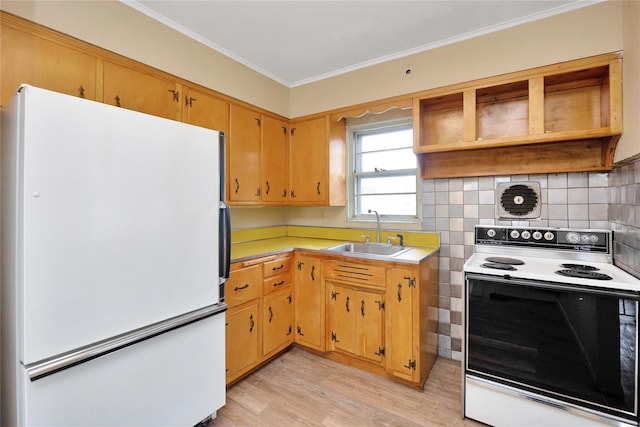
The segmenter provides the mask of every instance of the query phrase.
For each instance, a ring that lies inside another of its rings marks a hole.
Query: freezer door
[[[18,187],[17,218],[18,238],[14,248],[18,255],[18,328],[23,331],[23,347],[18,349],[20,361],[27,364],[218,302],[219,137],[217,132],[26,86],[22,93],[21,123],[23,136],[18,148],[20,166],[15,180]]]
[[[26,385],[21,425],[36,426],[192,426],[214,413],[225,404],[225,359],[224,354],[225,312],[218,314],[84,363],[33,381],[23,378]]]

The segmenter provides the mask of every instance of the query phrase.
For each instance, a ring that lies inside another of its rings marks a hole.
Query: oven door
[[[466,273],[466,343],[465,374],[480,378],[565,402],[589,410],[637,421],[637,388],[638,380],[637,339],[638,293],[486,275]]]

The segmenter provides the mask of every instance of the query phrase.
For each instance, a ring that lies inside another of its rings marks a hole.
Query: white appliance
[[[613,265],[611,231],[511,226],[477,225],[475,229],[475,252],[465,264],[464,315],[465,336],[463,351],[463,416],[494,426],[638,426],[638,391],[640,370],[638,354],[638,322],[640,295],[640,280]]]
[[[2,112],[2,426],[193,426],[213,415],[225,402],[225,310],[222,285],[228,273],[229,215],[223,200],[222,133],[24,85]]]

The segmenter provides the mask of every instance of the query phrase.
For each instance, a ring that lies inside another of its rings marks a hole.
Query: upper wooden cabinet
[[[259,112],[232,104],[230,108],[230,132],[227,141],[229,163],[228,164],[227,182],[228,188],[227,197],[230,202],[260,202],[261,189],[261,117]]]
[[[262,145],[261,149],[262,165],[261,197],[263,202],[267,204],[287,204],[289,194],[288,187],[288,131],[289,127],[288,122],[263,115],[262,122]]]
[[[229,130],[229,103],[226,101],[206,93],[190,87],[183,86],[184,98],[182,106],[182,121],[194,125],[224,132],[228,138]]]
[[[22,31],[10,25],[13,19],[3,19],[2,28],[1,89],[2,97],[1,101],[3,106],[11,99],[20,85],[24,83],[58,92],[89,99],[96,100],[96,67],[97,59],[93,56],[76,49],[45,38],[36,36]]]
[[[174,120],[180,119],[181,97],[181,86],[170,80],[166,80],[113,63],[104,60],[104,103]]]
[[[290,132],[290,153],[289,157],[290,171],[289,181],[290,193],[289,204],[294,205],[326,205],[337,206],[344,205],[346,201],[345,191],[346,167],[345,147],[346,139],[344,120],[333,122],[328,115],[320,118],[292,122]]]
[[[414,150],[420,159],[421,173],[423,178],[610,170],[612,165],[615,147],[622,131],[622,67],[620,54],[609,54],[525,71],[434,90],[414,99]]]

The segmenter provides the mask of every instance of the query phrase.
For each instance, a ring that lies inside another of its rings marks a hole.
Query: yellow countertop
[[[344,240],[337,240],[316,238],[294,237],[278,237],[233,243],[231,247],[231,262],[242,262],[254,258],[273,255],[294,250],[314,250],[321,251],[320,253],[328,253],[323,251],[327,248],[345,242]],[[426,258],[438,252],[439,248],[432,246],[412,246],[412,249],[396,256],[384,257],[385,261],[417,264]],[[383,258],[373,258],[380,261]]]

